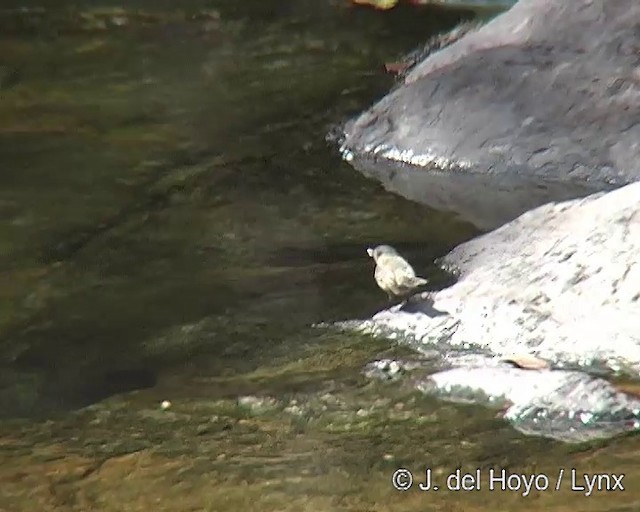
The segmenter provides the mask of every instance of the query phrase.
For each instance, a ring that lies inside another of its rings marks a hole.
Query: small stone
[[[295,405],[285,407],[284,412],[297,416],[303,415],[302,414],[302,410],[299,406]]]
[[[356,413],[357,416],[360,417],[364,417],[368,416],[369,412],[364,409],[360,408]]]
[[[162,410],[166,410],[170,408],[172,404],[171,403],[169,400],[165,400],[161,402],[160,406]]]
[[[393,460],[394,458],[394,456],[392,454],[386,453],[383,455],[383,459],[387,461]]]
[[[259,401],[258,397],[252,396],[242,396],[238,398],[238,404],[241,406],[252,407],[256,405]]]

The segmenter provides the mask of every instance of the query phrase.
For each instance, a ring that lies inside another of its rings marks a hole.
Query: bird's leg
[[[400,297],[399,295],[400,303],[399,301],[400,309],[403,309],[405,306],[411,302],[411,294],[410,292],[408,293],[403,293]]]
[[[402,308],[405,304],[406,303],[406,299],[404,299],[402,295],[396,295],[390,292],[387,292],[388,298],[388,308],[391,308],[398,305]]]

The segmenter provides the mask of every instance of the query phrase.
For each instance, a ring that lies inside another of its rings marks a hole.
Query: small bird
[[[395,297],[406,298],[412,291],[421,286],[427,284],[428,280],[421,277],[417,277],[413,268],[405,259],[401,257],[393,247],[386,245],[380,245],[374,248],[367,248],[368,255],[373,258],[376,264],[374,275],[375,281],[380,288],[388,294],[389,301],[393,301]]]

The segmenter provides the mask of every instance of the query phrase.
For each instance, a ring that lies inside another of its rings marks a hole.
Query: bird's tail
[[[424,278],[420,277],[416,277],[412,279],[412,285],[415,287],[421,286],[427,284],[428,282],[428,280]]]

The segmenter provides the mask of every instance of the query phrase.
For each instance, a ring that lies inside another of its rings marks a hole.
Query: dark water
[[[4,414],[40,412],[84,405],[119,391],[154,385],[160,373],[181,362],[197,360],[208,372],[260,364],[283,345],[283,337],[314,322],[371,313],[381,298],[371,285],[365,247],[382,239],[412,245],[424,265],[472,232],[463,225],[383,193],[339,161],[323,139],[329,126],[381,94],[392,82],[381,70],[384,62],[411,48],[431,31],[455,24],[465,14],[431,10],[398,12],[386,17],[366,9],[350,9],[325,3],[313,9],[299,2],[245,3],[241,5],[223,3],[214,11],[190,6],[177,9],[91,11],[72,8],[18,13],[4,10],[2,20],[5,30],[1,151],[3,155],[2,204],[5,216],[0,257],[10,292],[3,293],[2,359],[18,381],[28,376],[33,387],[26,397],[5,397]],[[173,327],[210,319],[217,339],[189,340],[186,346],[153,346]]]
[[[464,499],[458,509],[455,494],[430,502],[418,494],[401,496],[388,485],[391,472],[402,463],[417,467],[428,462],[441,472],[492,464],[553,471],[568,451],[549,441],[522,438],[488,411],[436,403],[401,387],[369,382],[360,373],[370,359],[403,351],[383,342],[311,328],[313,323],[368,316],[384,306],[385,296],[374,286],[365,247],[382,241],[399,247],[435,288],[447,282],[432,261],[477,233],[471,226],[390,194],[343,163],[323,138],[332,125],[367,106],[393,85],[383,67],[431,35],[472,16],[470,12],[404,6],[385,13],[351,8],[346,1],[244,1],[232,2],[130,2],[125,10],[91,2],[42,2],[30,9],[14,10],[25,2],[4,2],[0,14],[0,339],[0,457],[4,460],[0,483],[10,491],[0,510],[87,510],[184,510],[489,510],[499,504],[521,508],[515,493]],[[525,507],[567,503],[571,495],[540,495]],[[625,466],[629,446],[595,464]],[[158,406],[164,399],[172,402],[166,412]]]

